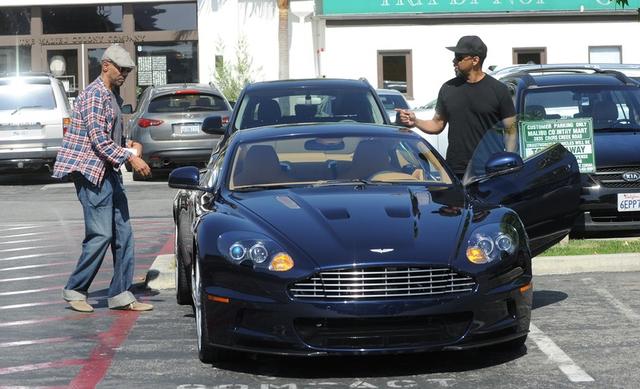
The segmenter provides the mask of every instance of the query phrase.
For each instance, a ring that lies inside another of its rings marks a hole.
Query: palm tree
[[[289,79],[289,4],[289,0],[277,0],[279,15],[278,43],[279,47],[279,79]]]

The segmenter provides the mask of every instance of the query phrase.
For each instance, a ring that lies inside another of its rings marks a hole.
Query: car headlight
[[[219,236],[218,241],[218,249],[229,261],[236,264],[240,264],[246,261],[251,261],[253,264],[267,267],[270,271],[287,271],[293,268],[294,262],[292,257],[274,241],[260,234],[248,232],[228,232]]]
[[[484,264],[499,260],[505,255],[511,255],[515,253],[519,245],[518,233],[513,225],[505,223],[493,223],[476,228],[472,233],[467,243],[466,256],[469,261],[476,264]]]

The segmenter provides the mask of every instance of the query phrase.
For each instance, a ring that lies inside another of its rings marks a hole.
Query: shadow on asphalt
[[[535,309],[560,302],[568,298],[568,295],[565,293],[560,291],[542,290],[538,291],[534,290],[533,295],[532,309]]]
[[[4,172],[0,174],[0,186],[17,186],[40,185],[50,184],[60,182],[60,180],[52,178],[49,171],[45,169],[44,170],[17,172]]]
[[[523,345],[520,349],[508,352],[487,349],[464,351],[455,351],[375,356],[351,356],[291,357],[237,353],[229,354],[230,361],[214,365],[217,368],[238,372],[284,378],[305,378],[309,379],[328,378],[343,378],[404,376],[477,370],[510,362],[525,355],[528,351]]]

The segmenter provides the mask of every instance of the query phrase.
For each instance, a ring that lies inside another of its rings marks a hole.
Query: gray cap
[[[105,50],[102,56],[102,61],[109,61],[114,63],[120,67],[132,68],[135,67],[135,64],[128,52],[124,48],[117,44],[113,44]]]

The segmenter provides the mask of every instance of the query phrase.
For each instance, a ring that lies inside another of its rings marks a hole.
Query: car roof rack
[[[520,69],[511,76],[517,76],[525,78],[524,75],[529,76],[525,81],[529,85],[535,85],[535,80],[531,77],[531,73],[546,73],[559,72],[580,74],[585,72],[583,70],[590,70],[598,74],[607,74],[615,76],[620,81],[627,85],[637,86],[638,83],[620,71],[609,69],[603,69],[600,66],[587,64],[583,65],[574,65],[543,66]]]

